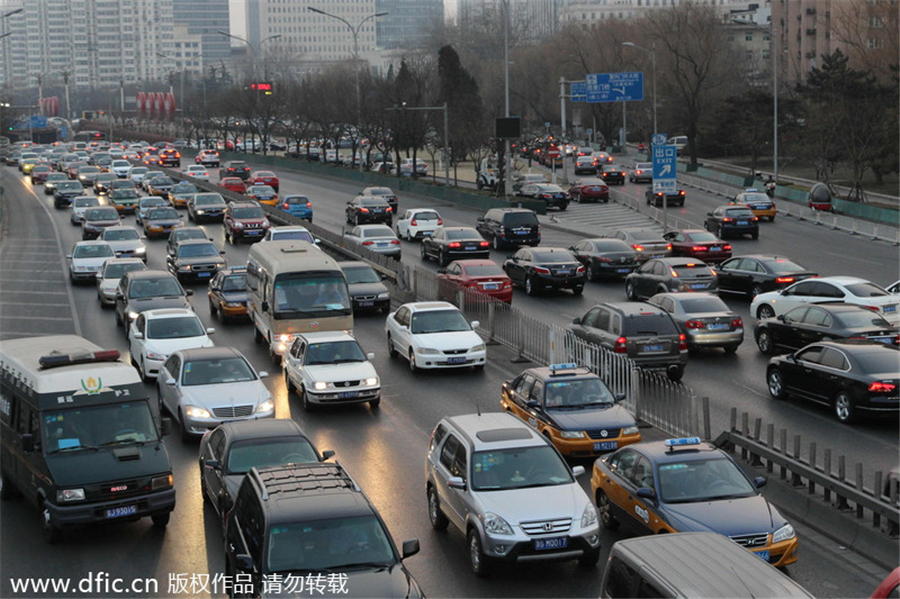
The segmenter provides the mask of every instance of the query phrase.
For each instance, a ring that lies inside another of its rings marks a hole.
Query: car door
[[[845,299],[846,295],[843,290],[830,283],[822,281],[812,281],[812,289],[806,301],[814,303],[825,301],[841,301]]]
[[[407,234],[409,223],[412,218],[412,212],[408,210],[397,220],[397,231],[398,237],[405,237]]]
[[[463,445],[455,433],[451,431],[446,436],[438,451],[438,460],[434,465],[435,483],[440,499],[441,507],[445,514],[460,530],[465,531],[466,505],[465,491],[449,487],[448,481],[451,476],[460,476],[456,458],[457,453]],[[467,459],[463,448],[463,460]],[[466,480],[465,471],[461,477]]]
[[[831,331],[833,324],[833,320],[830,314],[822,308],[810,305],[802,319],[802,323],[794,329],[796,347],[802,347],[823,340]]]
[[[407,357],[411,341],[411,334],[409,329],[410,319],[410,308],[404,306],[399,309],[389,321],[390,330],[394,347],[405,356]]]
[[[815,399],[823,403],[830,403],[833,396],[842,386],[842,382],[850,368],[850,363],[844,352],[833,347],[825,347],[820,364],[811,366],[810,378],[812,385],[811,393],[815,395]]]
[[[527,403],[535,378],[529,374],[522,374],[513,384],[508,395],[514,413],[523,420],[527,420]]]
[[[654,295],[658,282],[658,278],[656,274],[659,263],[657,260],[649,260],[640,266],[633,277],[634,285],[636,291],[639,297],[648,297]]]
[[[815,297],[813,292],[817,283],[814,281],[801,281],[784,290],[780,296],[775,300],[777,303],[776,313],[784,314],[788,310],[804,303],[815,301]]]
[[[577,320],[577,324],[573,323],[571,329],[575,336],[589,342],[598,343],[599,341],[595,333],[594,327],[601,309],[600,307],[594,307],[587,312],[584,316]]]
[[[514,253],[510,259],[505,264],[505,269],[508,275],[514,284],[523,284],[527,273],[527,269],[530,263],[530,251],[522,249]]]
[[[224,451],[226,438],[225,431],[221,429],[216,429],[210,435],[204,447],[204,453],[200,456],[201,472],[208,496],[216,508],[224,507],[219,500],[225,491],[224,486],[224,472],[227,465]],[[217,462],[217,467],[207,467],[206,463],[213,460]],[[220,517],[224,517],[224,513],[220,513]]]
[[[439,291],[440,297],[450,300],[455,299],[456,295],[461,283],[462,277],[462,270],[458,263],[454,262],[447,266],[439,279]]]
[[[285,373],[298,390],[303,386],[303,365],[307,344],[305,340],[298,338],[295,339],[286,355],[287,359],[285,366]]]
[[[819,392],[815,388],[818,384],[818,373],[823,353],[824,347],[819,345],[813,345],[794,354],[784,362],[782,367],[784,384],[786,390],[808,398],[818,396]]]
[[[146,318],[144,314],[140,314],[131,324],[128,331],[129,345],[129,349],[132,362],[135,363],[141,361],[145,354],[146,338]],[[141,333],[141,339],[136,338],[135,333]]]
[[[180,420],[181,416],[179,408],[180,394],[178,390],[179,386],[181,372],[182,360],[180,356],[176,354],[169,357],[160,368],[157,380],[157,386],[160,399],[161,402],[169,412],[174,415]],[[175,383],[170,385],[168,381],[174,379]]]
[[[591,258],[591,253],[593,249],[593,245],[588,241],[584,240],[579,242],[576,245],[568,247],[578,261],[587,268],[590,266]]]
[[[776,345],[796,350],[803,347],[808,344],[802,342],[804,328],[807,327],[805,320],[805,316],[808,310],[807,306],[801,306],[788,311],[780,318],[771,319],[766,325],[769,330],[771,338]]]
[[[629,529],[633,528],[632,518],[627,507],[632,493],[632,484],[629,480],[635,465],[641,456],[636,452],[630,449],[624,449],[609,457],[606,470],[600,469],[601,475],[599,489],[607,496],[613,516]]]
[[[437,256],[437,249],[443,244],[446,237],[446,232],[442,229],[437,229],[432,236],[427,236],[422,238],[422,250],[423,256]]]

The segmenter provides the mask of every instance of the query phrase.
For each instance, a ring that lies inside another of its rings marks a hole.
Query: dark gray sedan
[[[687,293],[660,293],[647,300],[650,304],[658,306],[669,313],[685,336],[689,350],[707,347],[714,348],[720,347],[728,353],[734,353],[742,342],[744,337],[743,320],[734,312],[717,296],[706,292],[689,292]]]

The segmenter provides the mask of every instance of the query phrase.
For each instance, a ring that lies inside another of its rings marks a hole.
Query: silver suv
[[[504,413],[488,413],[447,417],[441,420],[432,432],[425,470],[429,519],[434,529],[443,531],[451,522],[466,535],[471,567],[477,576],[487,575],[494,561],[577,560],[584,567],[596,566],[600,551],[600,538],[596,510],[575,478],[584,473],[583,465],[570,468],[550,442],[514,416]]]

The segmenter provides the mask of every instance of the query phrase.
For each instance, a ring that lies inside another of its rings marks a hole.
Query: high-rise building
[[[376,0],[375,5],[376,12],[388,12],[386,16],[379,18],[376,23],[376,44],[379,49],[388,50],[411,48],[416,46],[427,37],[430,30],[443,24],[444,18],[444,8],[442,0]]]
[[[185,27],[185,36],[175,36],[175,54],[184,54],[186,58],[185,68],[191,71],[200,71],[203,64],[211,64],[230,57],[230,44],[228,38],[218,33],[219,30],[229,31],[229,7],[228,0],[173,0],[173,21],[176,25]],[[185,46],[182,52],[181,47],[185,44],[199,44],[195,46]],[[192,40],[199,35],[199,43]]]
[[[464,27],[471,23],[477,24],[485,19],[502,19],[507,9],[509,13],[510,31],[525,39],[539,40],[550,36],[557,31],[560,23],[560,12],[565,0],[459,0],[457,10],[457,22]]]
[[[746,9],[752,0],[564,0],[559,12],[560,25],[573,23],[585,28],[613,19],[628,19],[639,18],[650,10],[665,9],[687,2],[712,5],[725,15],[735,10]],[[769,0],[757,0],[754,4],[761,4]]]

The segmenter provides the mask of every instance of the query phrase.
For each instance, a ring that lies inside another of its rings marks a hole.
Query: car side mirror
[[[759,477],[755,477],[753,482],[756,488],[761,488],[765,486],[767,482],[767,481],[766,477],[760,476]]]
[[[626,399],[626,395],[624,394],[616,394],[614,399],[616,403],[617,402],[620,402],[625,400]]]
[[[712,212],[708,212],[707,211],[706,216],[713,216],[713,213]]]
[[[220,250],[219,253],[221,255],[225,255],[225,250]]]
[[[372,361],[375,357],[375,354],[372,352],[370,352],[366,354],[367,361],[368,360]]]
[[[138,331],[133,334],[133,337],[136,339],[143,339],[144,337],[143,333]]]
[[[572,324],[579,325],[581,324],[581,319],[580,317],[576,317],[572,319]]]
[[[220,465],[218,460],[214,459],[209,459],[204,461],[204,467],[208,469],[216,470],[220,469]]]
[[[387,274],[381,273],[379,275],[381,279],[382,280],[386,280],[389,278]]]
[[[418,539],[410,539],[412,540],[407,540],[402,543],[402,558],[404,559],[413,555],[417,554],[420,550],[420,545]]]
[[[248,554],[238,554],[235,558],[235,566],[238,571],[245,572],[252,572],[253,568],[253,562],[251,556]]]
[[[537,400],[531,399],[526,402],[526,407],[533,409],[538,409],[540,408],[540,404]]]
[[[207,335],[211,335],[215,333],[216,329],[213,327],[207,327],[206,330]]]
[[[466,484],[463,478],[458,476],[453,476],[447,479],[447,484],[449,488],[461,490],[466,490]]]
[[[439,268],[437,271],[438,274],[446,274],[447,272],[445,268]]]
[[[162,417],[160,423],[160,432],[161,436],[167,436],[171,434],[173,429],[173,423],[171,418],[167,417]]]
[[[476,321],[472,321],[471,324],[472,329],[477,329],[480,325],[480,321],[474,320]]]
[[[261,305],[261,310],[264,312],[268,312],[269,310],[269,305],[268,301],[263,301]]]
[[[577,478],[585,474],[585,469],[583,465],[578,465],[573,467],[572,468],[572,472],[573,476]]]
[[[477,220],[477,222],[481,223],[484,222],[485,219],[483,217],[479,217]]]
[[[176,384],[176,380],[173,378],[168,378],[165,382],[165,384],[169,386],[173,386]]]
[[[71,259],[72,258],[72,254],[67,254],[66,257],[67,259]]]
[[[637,497],[649,499],[655,499],[656,495],[654,490],[649,488],[641,488],[637,490],[636,495]]]
[[[780,314],[776,316],[777,321],[778,320],[787,323],[791,322],[791,319],[789,318],[784,314]]]
[[[22,435],[21,439],[22,443],[22,450],[26,453],[32,453],[35,449],[34,437],[32,433],[27,433]]]
[[[186,289],[186,296],[192,296],[194,292],[193,291],[192,289],[188,289],[187,291]]]
[[[259,372],[258,373],[258,378],[263,379],[263,378],[267,378],[269,375],[270,374],[266,371],[261,371]]]
[[[321,461],[325,461],[335,456],[336,455],[334,450],[326,450],[322,452],[321,456]]]

